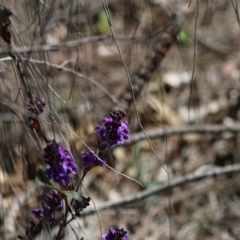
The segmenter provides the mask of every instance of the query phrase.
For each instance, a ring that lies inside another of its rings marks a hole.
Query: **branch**
[[[70,41],[60,44],[53,45],[49,45],[33,46],[15,47],[14,49],[8,48],[0,48],[0,53],[26,53],[41,52],[45,52],[62,50],[65,48],[70,48],[75,47],[81,44],[85,44],[93,42],[100,41],[107,39],[108,39],[112,36],[108,35],[97,35],[99,36],[87,37],[82,39]]]
[[[142,140],[146,139],[146,135],[151,139],[173,135],[180,134],[186,134],[193,133],[200,134],[215,133],[219,133],[227,131],[230,132],[240,132],[240,124],[236,124],[231,126],[227,126],[220,124],[209,124],[207,125],[193,125],[187,126],[171,127],[162,129],[152,130],[146,131],[146,134],[144,132],[135,133],[130,135],[130,139],[121,144],[116,145],[118,146],[123,145],[127,145],[135,143]]]
[[[0,48],[0,53],[23,53],[42,52],[46,52],[62,50],[66,48],[71,48],[90,43],[108,40],[112,40],[112,35],[110,34],[102,34],[104,35],[100,35],[82,38],[77,40],[68,41],[64,43],[52,45],[46,44],[47,45],[34,46],[30,46],[16,47],[13,49],[6,47],[4,47]],[[153,37],[158,34],[164,30],[164,27],[160,27],[152,32],[141,36],[135,37],[130,37],[117,35],[115,36],[117,40],[128,42],[126,41],[137,42],[144,41]]]
[[[151,51],[147,55],[142,63],[136,71],[131,78],[131,85],[127,85],[118,98],[126,106],[125,110],[129,108],[133,100],[133,95],[136,99],[142,90],[145,84],[150,81],[152,76],[155,72],[162,62],[166,54],[175,40],[177,35],[180,30],[180,26],[183,20],[181,16],[173,15],[169,21],[165,26],[164,30],[160,33],[152,47]]]
[[[102,211],[107,209],[111,209],[115,208],[122,207],[128,204],[132,204],[145,199],[153,195],[159,194],[162,193],[167,193],[174,188],[177,187],[181,186],[188,183],[199,181],[205,178],[212,177],[214,177],[231,173],[235,173],[240,172],[240,164],[234,164],[236,165],[232,165],[223,167],[216,167],[212,166],[212,168],[209,168],[204,171],[199,171],[200,169],[196,170],[193,174],[189,174],[185,176],[179,177],[168,182],[164,182],[159,186],[153,187],[149,189],[139,192],[127,197],[125,197],[117,201],[109,201],[105,203],[98,207],[97,208],[97,212]],[[94,214],[96,211],[96,209],[90,208],[88,209],[83,211],[82,215],[84,216]]]

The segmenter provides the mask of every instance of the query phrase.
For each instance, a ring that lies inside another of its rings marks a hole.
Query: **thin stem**
[[[60,239],[60,237],[63,231],[66,227],[68,223],[67,218],[69,210],[70,209],[66,195],[62,194],[63,198],[63,199],[65,202],[65,206],[66,206],[64,218],[62,222],[60,222],[59,226],[59,230],[57,235],[56,240]]]

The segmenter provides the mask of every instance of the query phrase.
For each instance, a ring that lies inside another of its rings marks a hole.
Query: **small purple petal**
[[[44,211],[44,217],[47,218],[48,222],[51,223],[55,218],[55,212],[57,211],[62,212],[63,208],[63,204],[62,199],[56,190],[55,191],[54,189],[50,191],[48,195],[47,193],[44,197],[42,204]]]
[[[43,210],[41,209],[32,209],[32,213],[35,217],[40,219],[43,218]]]
[[[102,167],[105,165],[103,164],[107,161],[100,159],[101,158],[94,156],[97,154],[94,154],[94,151],[86,152],[83,151],[82,154],[84,163],[83,164],[84,167],[87,167],[91,165],[95,162],[97,161],[98,165]]]
[[[27,108],[29,111],[34,113],[38,115],[44,111],[44,106],[45,108],[46,104],[45,100],[42,97],[38,96],[40,97],[36,97],[35,100],[31,101],[27,104]]]

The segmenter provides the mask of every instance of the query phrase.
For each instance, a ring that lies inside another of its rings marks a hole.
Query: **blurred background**
[[[83,192],[91,195],[92,201],[90,207],[100,209],[97,216],[96,210],[75,221],[66,229],[64,239],[75,239],[74,231],[85,239],[100,239],[101,231],[107,232],[110,227],[118,226],[127,230],[131,240],[195,239],[228,240],[240,239],[240,201],[239,174],[232,172],[239,168],[240,142],[240,50],[240,31],[239,4],[237,0],[180,0],[129,0],[87,1],[1,0],[0,3],[13,13],[10,17],[11,47],[18,57],[24,77],[20,76],[16,61],[10,56],[8,44],[0,38],[0,65],[1,69],[0,100],[0,233],[1,239],[16,239],[17,234],[23,234],[30,221],[34,219],[30,212],[32,208],[40,205],[42,196],[47,189],[35,182],[36,170],[43,165],[43,150],[45,146],[41,137],[29,128],[26,119],[27,94],[30,90],[34,96],[42,96],[47,102],[47,108],[40,118],[42,128],[50,139],[56,139],[70,149],[81,173],[82,168],[81,151],[86,150],[86,145],[95,151],[97,144],[97,140],[93,133],[96,124],[102,124],[102,119],[115,109],[121,108],[126,110],[131,134],[130,141],[111,150],[105,155],[109,165],[117,171],[105,167],[93,169],[85,178]],[[138,193],[168,185],[177,178],[181,184],[136,199],[127,205],[122,201],[127,197],[133,197]],[[204,177],[198,181],[183,181],[188,176],[203,175],[211,170],[223,171],[230,168],[229,174],[217,174],[213,177]],[[47,229],[35,239],[52,239]],[[132,96],[131,83],[139,88],[134,90],[135,102]],[[116,208],[110,205],[122,200]],[[52,224],[53,237],[57,226]],[[157,52],[158,56],[154,61],[150,61]],[[109,207],[100,208],[109,202]],[[3,27],[3,14],[0,18]]]

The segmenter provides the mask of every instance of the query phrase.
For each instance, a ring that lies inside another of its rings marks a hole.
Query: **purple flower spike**
[[[110,228],[108,233],[102,235],[102,238],[106,240],[128,240],[128,236],[127,231],[126,232],[123,228],[121,229],[118,228],[114,229]]]
[[[63,209],[62,200],[61,198],[55,189],[52,189],[49,194],[50,195],[45,195],[43,203],[44,207],[50,210],[55,211],[55,210],[58,211],[62,211]]]
[[[53,190],[50,191],[50,193],[45,195],[42,203],[43,209],[34,209],[33,208],[32,213],[35,217],[40,219],[45,218],[47,219],[49,223],[53,223],[52,222],[55,218],[55,212],[57,211],[61,212],[63,209],[63,205],[61,196],[59,195],[57,191],[53,189]]]
[[[82,152],[83,159],[84,163],[83,162],[84,167],[87,167],[91,165],[96,161],[99,166],[103,167],[105,162],[106,162],[106,161],[96,157],[94,153],[94,151],[89,151],[91,152]]]
[[[49,179],[53,179],[53,181],[58,183],[64,186],[69,182],[69,177],[66,173],[65,169],[60,165],[56,165],[58,164],[51,166],[50,168],[46,170],[46,175]]]
[[[109,112],[111,113],[109,114],[112,119],[116,121],[120,121],[122,118],[126,116],[126,111],[122,110],[117,110],[113,112]]]
[[[98,135],[100,143],[100,151],[104,151],[116,144],[121,143],[129,138],[129,134],[128,123],[127,121],[121,121],[121,119],[126,115],[126,111],[119,110],[110,113],[110,117],[107,117],[103,118],[103,124],[102,126],[98,125],[96,126],[95,133]]]
[[[72,174],[76,174],[76,171],[77,167],[70,154],[70,151],[67,149],[63,149],[60,145],[60,143],[53,141],[52,143],[47,146],[44,150],[45,154],[44,155],[45,161],[49,166],[50,167],[46,170],[46,174],[49,179],[53,179],[56,182],[64,186],[68,184],[70,179],[69,176],[70,172]]]
[[[45,100],[41,97],[36,97],[36,98],[33,102],[31,101],[27,104],[27,108],[30,112],[34,112],[33,113],[38,115],[44,111],[44,106],[45,108],[46,104]]]

